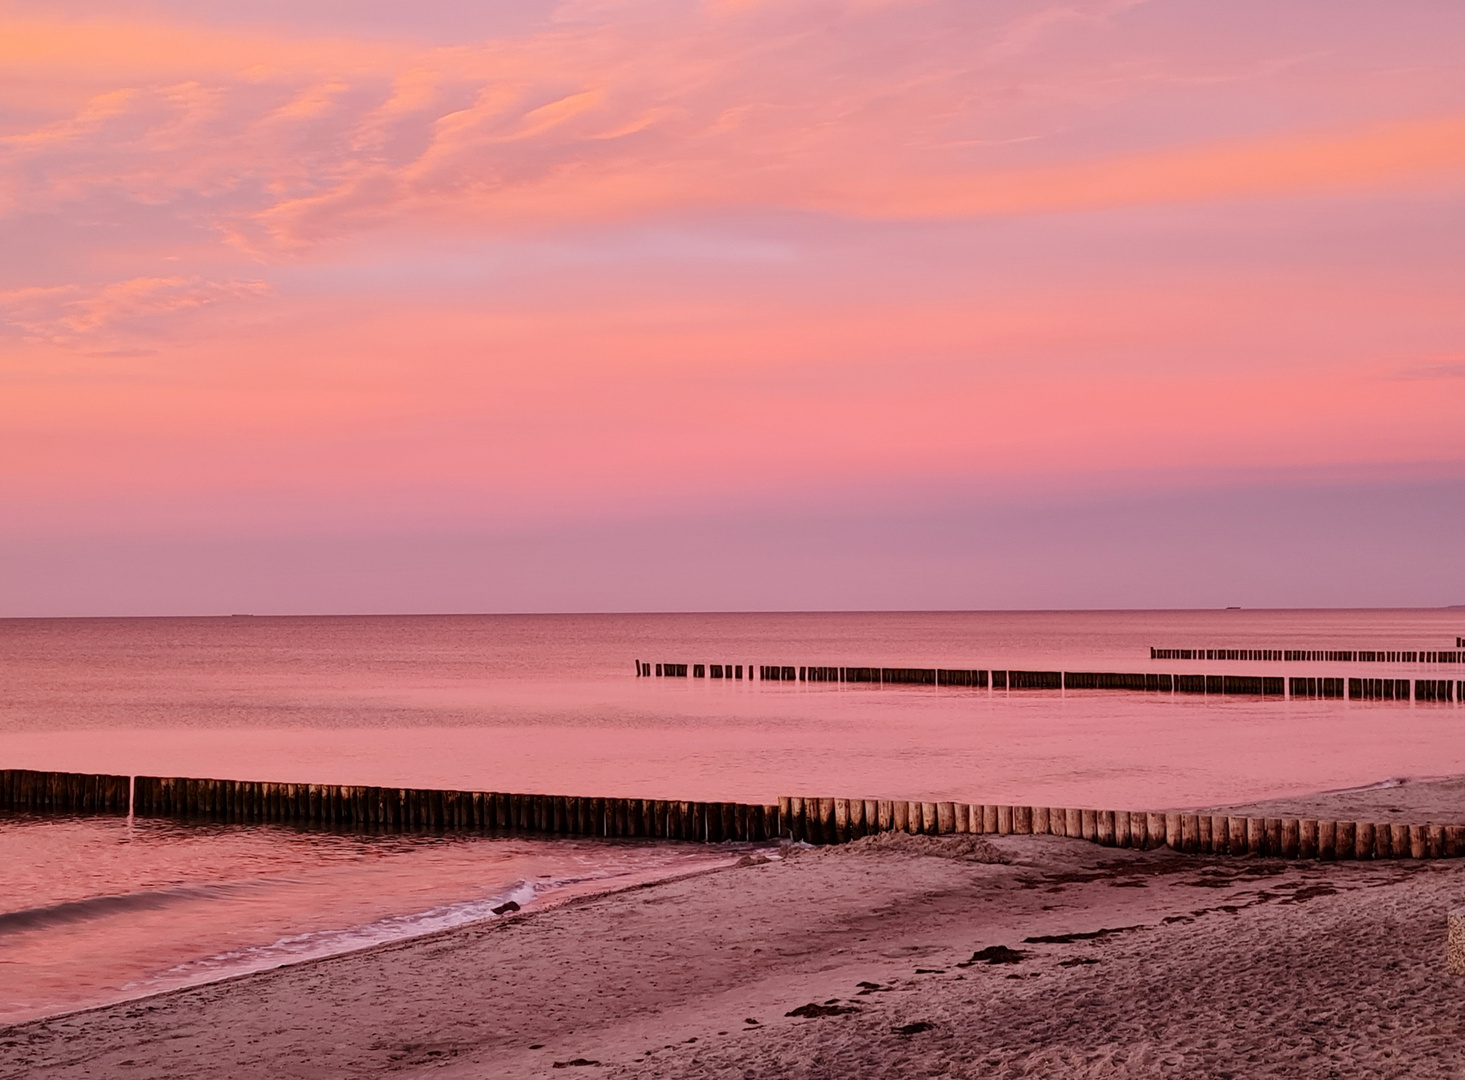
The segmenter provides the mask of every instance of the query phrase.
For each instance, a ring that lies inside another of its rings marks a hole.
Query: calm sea
[[[1465,630],[1465,611],[902,613],[26,620],[0,620],[0,767],[768,802],[783,792],[1128,807],[1200,806],[1465,770],[1460,706],[1109,692],[1018,691],[635,677],[634,662],[1055,669],[1093,671],[1465,678],[1460,666],[1149,661],[1149,648],[1452,649]],[[480,919],[508,899],[535,904],[607,884],[693,869],[729,854],[676,844],[350,836],[277,827],[180,827],[171,823],[89,819],[39,820],[0,815],[0,1022],[108,1001]]]

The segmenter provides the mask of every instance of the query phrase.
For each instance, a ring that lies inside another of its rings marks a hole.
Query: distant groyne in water
[[[1147,693],[1275,697],[1283,699],[1337,699],[1377,701],[1465,702],[1465,680],[1356,677],[1042,671],[1009,669],[957,669],[861,666],[757,665],[746,665],[747,679],[755,681],[958,687],[995,690],[1105,690]],[[649,663],[635,660],[635,669],[641,677],[678,678],[744,679],[744,665],[683,663]]]
[[[1150,648],[1150,659],[1210,661],[1308,662],[1405,663],[1416,664],[1459,664],[1465,661],[1462,640],[1457,638],[1457,650],[1452,650],[1274,649],[1183,648]]]
[[[1020,805],[789,796],[768,804],[574,796],[362,786],[277,783],[206,778],[168,778],[0,769],[0,810],[40,815],[99,814],[252,825],[271,823],[366,832],[467,833],[672,840],[705,843],[791,841],[823,845],[848,843],[877,833],[1042,835],[1080,839],[1104,846],[1171,850],[1177,853],[1311,859],[1419,859],[1465,857],[1465,824],[1409,824]]]

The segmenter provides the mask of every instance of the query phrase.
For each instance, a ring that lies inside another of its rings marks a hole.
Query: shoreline
[[[541,912],[592,901],[609,896],[726,870],[735,865],[734,860],[747,854],[751,846],[743,844],[734,852],[708,854],[708,860],[721,863],[659,877],[649,870],[636,880],[604,888],[597,887],[612,879],[602,878],[572,882],[540,895],[510,912],[478,918],[448,926],[335,951],[288,960],[275,964],[163,987],[136,994],[125,994],[107,1001],[0,1023],[0,1038],[6,1030],[37,1022],[59,1020],[154,1000],[204,987],[218,986],[280,971],[391,948],[398,945],[429,941],[468,927],[491,925]],[[190,963],[211,959],[206,956]]]
[[[1359,1070],[1428,1077],[1457,1074],[1462,1063],[1444,961],[1444,912],[1465,896],[1465,868],[1456,861],[1317,863],[1104,848],[1058,837],[906,837],[821,848],[786,848],[787,859],[710,868],[418,937],[0,1029],[0,1077],[209,1076],[227,1065],[234,1076],[558,1076],[569,1066],[593,1076],[742,1077],[745,1071],[794,1077],[943,1071],[958,1076],[1114,1075],[1315,1076],[1319,1055],[1346,1055]],[[1410,794],[1443,800],[1464,778],[1447,778]],[[1024,954],[1010,965],[972,959],[991,948]],[[1315,799],[1363,799],[1354,788]],[[1244,1033],[1224,1018],[1250,1015]]]

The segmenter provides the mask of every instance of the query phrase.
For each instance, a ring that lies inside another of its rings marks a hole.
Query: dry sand
[[[1465,862],[1297,863],[1140,853],[1050,837],[911,838],[797,852],[786,858],[578,901],[448,933],[0,1031],[0,1077],[1459,1077],[1465,1075],[1465,979],[1444,973],[1445,912],[1465,901]],[[1371,820],[1399,800],[1445,798],[1448,789],[1399,787],[1321,797],[1313,805],[1358,807]],[[1465,821],[1465,803],[1438,818]]]

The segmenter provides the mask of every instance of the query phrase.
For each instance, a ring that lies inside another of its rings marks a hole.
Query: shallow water
[[[528,907],[724,863],[738,853],[690,845],[462,836],[351,835],[291,827],[212,825],[97,817],[45,819],[15,816],[0,826],[0,859],[6,887],[0,905],[0,1023],[109,1002],[383,943],[496,917],[493,910],[509,901]]]
[[[974,613],[0,620],[0,767],[766,802],[785,792],[1150,808],[1220,804],[1364,784],[1391,777],[1465,772],[1464,709],[1450,705],[1155,695],[636,678],[632,662],[908,666],[1465,678],[1459,666],[1149,661],[1149,647],[1452,649],[1465,627],[1465,611]],[[363,837],[269,826],[198,826],[102,819],[0,819],[0,1019],[35,1015],[353,947],[480,917],[505,898],[561,896],[615,876],[671,873],[709,857],[696,846],[460,837]]]

